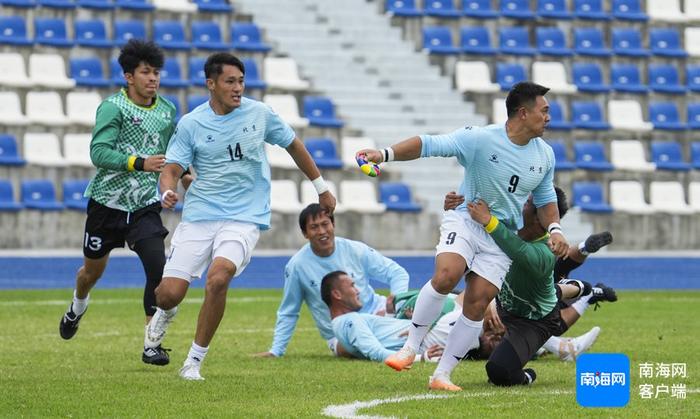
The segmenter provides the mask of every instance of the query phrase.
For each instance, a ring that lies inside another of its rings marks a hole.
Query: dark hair
[[[543,96],[551,89],[532,82],[525,81],[515,84],[510,90],[506,99],[507,114],[509,118],[515,115],[520,107],[527,106],[532,106],[538,96]]]
[[[302,232],[306,232],[306,227],[309,219],[313,219],[318,217],[323,214],[327,215],[330,219],[334,226],[334,216],[328,213],[328,211],[322,207],[317,203],[314,203],[309,205],[303,209],[299,216],[299,225]]]
[[[157,69],[161,69],[164,64],[164,54],[162,49],[155,43],[151,41],[147,41],[136,39],[130,39],[121,49],[118,59],[118,61],[124,73],[129,73],[133,74],[136,68],[143,62]]]
[[[559,219],[563,218],[566,213],[568,212],[569,206],[567,199],[566,193],[559,187],[555,186],[555,190],[557,197],[557,205],[559,213]]]
[[[204,66],[205,78],[210,79],[214,79],[223,73],[223,65],[231,65],[237,67],[245,75],[245,68],[243,62],[235,56],[229,53],[225,53],[216,53],[209,56]]]
[[[324,276],[321,282],[321,295],[322,299],[329,308],[332,302],[331,293],[335,286],[336,281],[342,276],[347,275],[346,272],[337,270],[329,273]]]

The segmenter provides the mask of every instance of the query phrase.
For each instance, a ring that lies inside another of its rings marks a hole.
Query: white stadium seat
[[[492,117],[491,121],[496,124],[505,123],[508,118],[507,111],[505,103],[505,98],[495,98],[492,102]]]
[[[492,81],[488,64],[482,61],[457,61],[455,68],[455,82],[457,90],[462,93],[466,92],[487,93],[495,93],[500,91],[500,86]]]
[[[155,6],[156,10],[177,13],[193,13],[197,11],[197,5],[187,0],[153,0],[153,5]]]
[[[92,134],[66,134],[63,139],[63,155],[68,165],[82,167],[93,167],[90,155],[90,145],[92,138]]]
[[[640,141],[632,140],[615,140],[611,142],[610,150],[611,162],[616,170],[642,171],[643,172],[653,171],[656,169],[656,165],[645,158],[644,147]]]
[[[690,214],[695,211],[686,203],[683,185],[679,182],[672,181],[668,182],[664,181],[653,181],[650,185],[650,205],[656,212],[660,212],[674,214]]]
[[[22,112],[19,95],[15,92],[10,91],[8,92],[0,92],[0,125],[8,125],[21,126],[29,124],[29,120]]]
[[[66,69],[64,60],[59,54],[31,54],[29,60],[29,77],[33,84],[46,87],[60,89],[69,89],[75,87],[76,83],[75,80],[71,79],[66,76]]]
[[[274,167],[286,169],[296,169],[297,167],[293,159],[289,154],[286,149],[276,145],[265,143],[265,149],[268,161],[271,167]]]
[[[70,123],[75,124],[93,127],[95,123],[96,111],[102,101],[102,98],[99,93],[92,91],[94,92],[69,92],[66,97],[67,116]]]
[[[376,143],[372,138],[364,137],[343,137],[341,141],[341,159],[345,168],[358,168],[355,156],[358,151],[364,149],[376,149]]]
[[[560,62],[534,62],[532,66],[533,82],[549,87],[553,93],[566,94],[572,94],[578,91],[577,87],[567,81],[566,71],[563,64]]]
[[[644,192],[641,183],[637,181],[612,181],[610,184],[610,203],[614,210],[624,212],[635,214],[651,214],[655,210],[644,200]]]
[[[652,21],[681,22],[687,22],[687,16],[681,12],[680,0],[646,0],[647,6],[647,13]]]
[[[298,71],[297,64],[292,58],[278,57],[266,57],[263,62],[264,74],[264,81],[268,84],[268,88],[275,89],[279,89],[287,91],[304,91],[310,89],[310,83],[300,78]]]
[[[297,214],[304,208],[299,200],[298,188],[295,182],[291,180],[272,180],[270,197],[271,201],[271,209],[274,211],[289,214]]]
[[[56,167],[64,167],[68,164],[61,154],[58,136],[52,133],[26,133],[24,137],[24,157],[28,164],[41,166]]]
[[[0,85],[3,85],[11,87],[28,87],[32,85],[32,81],[27,76],[25,63],[23,57],[18,53],[0,53]]]
[[[315,188],[312,183],[308,180],[304,180],[301,185],[301,202],[303,206],[306,206],[313,203],[318,203],[318,195]],[[333,181],[325,180],[328,186],[331,193],[335,196],[337,201],[336,204],[335,213],[341,213],[345,211],[345,207],[340,203],[340,201],[335,183]]]
[[[694,209],[695,212],[700,212],[700,182],[690,182],[688,189],[688,199],[690,207]]]
[[[32,123],[50,126],[64,126],[70,124],[63,111],[63,107],[60,95],[56,92],[32,92],[27,92],[26,101],[27,116]]]
[[[309,120],[300,116],[299,107],[296,99],[293,95],[287,94],[268,94],[263,97],[263,102],[270,106],[282,119],[294,128],[304,128],[309,126]]]
[[[386,211],[386,205],[378,202],[376,188],[374,182],[367,180],[360,180],[358,181],[342,181],[340,185],[340,197],[343,203],[345,210],[362,213],[373,214],[381,213]]]
[[[639,101],[633,100],[610,100],[608,103],[608,120],[612,128],[616,130],[639,131],[650,132],[653,128],[653,123],[643,120],[642,111]]]

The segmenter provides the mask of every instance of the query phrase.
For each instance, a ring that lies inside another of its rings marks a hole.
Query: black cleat
[[[154,348],[144,348],[142,356],[142,361],[145,363],[154,365],[163,366],[169,364],[169,357],[168,353],[171,349],[166,349],[159,345]]]
[[[87,310],[80,315],[77,315],[73,312],[72,303],[68,311],[66,312],[61,320],[59,327],[60,336],[64,339],[67,340],[71,339],[76,333],[78,329],[80,320],[84,315]]]
[[[611,243],[612,243],[613,239],[612,235],[609,231],[605,231],[605,232],[594,234],[588,237],[585,241],[584,245],[586,252],[591,253],[595,253],[603,247]]]
[[[595,304],[594,311],[599,307],[599,302],[605,301],[610,302],[615,302],[618,298],[614,289],[602,283],[597,283],[592,289],[592,296],[589,300],[589,304]]]
[[[526,382],[522,383],[525,385],[532,385],[536,379],[536,374],[534,370],[530,368],[522,370],[524,373],[526,378]]]

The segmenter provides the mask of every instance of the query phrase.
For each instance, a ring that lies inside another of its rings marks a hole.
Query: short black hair
[[[563,218],[566,213],[568,212],[569,206],[566,193],[559,187],[555,186],[555,190],[557,197],[557,205],[559,213],[559,219]]]
[[[347,274],[346,272],[338,270],[329,273],[324,276],[321,282],[321,295],[322,299],[330,309],[332,303],[331,294],[332,290],[335,289],[335,284],[340,277]]]
[[[133,74],[136,68],[143,62],[157,69],[161,69],[164,64],[164,54],[162,49],[154,42],[137,39],[130,39],[121,49],[118,59],[118,61],[124,73],[128,73]]]
[[[223,65],[231,65],[237,67],[245,75],[245,68],[243,62],[232,54],[223,52],[213,54],[208,57],[204,67],[205,79],[214,79],[223,73]]]
[[[330,219],[334,226],[334,216],[331,214],[317,203],[313,203],[308,205],[307,207],[302,210],[299,216],[299,224],[301,231],[305,233],[307,224],[309,219],[313,219],[323,214],[327,215]]]
[[[535,83],[527,81],[516,83],[510,90],[506,99],[507,114],[509,118],[513,116],[517,113],[518,109],[524,106],[532,106],[538,96],[544,96],[550,89]]]

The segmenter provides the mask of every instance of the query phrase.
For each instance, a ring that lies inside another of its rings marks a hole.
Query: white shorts
[[[215,257],[222,257],[228,259],[236,266],[235,276],[239,276],[244,270],[250,261],[253,250],[259,238],[260,232],[257,225],[250,223],[243,223],[232,221],[204,221],[200,222],[181,222],[177,227],[172,238],[170,253],[165,264],[163,276],[181,278],[190,282],[194,279],[199,278]]]
[[[467,269],[474,272],[487,280],[500,290],[503,281],[511,263],[510,259],[498,246],[482,225],[472,220],[468,213],[450,210],[445,212],[441,226],[440,240],[436,247],[436,254],[447,253],[455,253],[461,255],[466,261]]]

